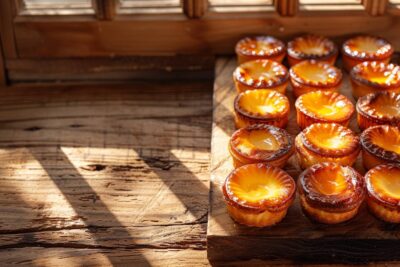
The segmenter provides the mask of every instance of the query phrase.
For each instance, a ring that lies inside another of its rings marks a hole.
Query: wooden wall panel
[[[294,18],[274,16],[269,18],[244,18],[239,20],[234,18],[220,19],[205,18],[200,20],[175,20],[167,21],[129,20],[101,21],[62,22],[54,21],[50,22],[42,21],[18,21],[15,25],[16,40],[19,56],[23,58],[32,58],[53,57],[57,58],[76,57],[107,57],[141,55],[174,55],[197,54],[232,54],[235,43],[243,36],[258,34],[270,34],[284,39],[288,39],[302,32],[309,32],[326,35],[333,37],[339,42],[350,35],[361,32],[380,35],[393,42],[398,51],[400,47],[400,39],[397,32],[400,27],[400,17],[386,16],[371,17],[367,14],[358,16],[325,15],[323,19],[319,16],[309,16],[300,14]]]
[[[99,82],[112,81],[118,82],[134,80],[135,79],[171,79],[175,78],[190,79],[209,79],[213,76],[214,61],[214,57],[210,56],[179,56],[177,57],[132,57],[100,58],[60,59],[20,59],[8,60],[6,64],[8,71],[8,75],[11,82],[31,82],[39,80],[44,82],[51,81],[75,82],[80,81],[84,82],[93,81]]]
[[[186,1],[182,1],[183,9],[184,13],[190,18],[199,18],[203,16],[206,12],[208,8],[208,0],[184,0]]]
[[[3,51],[1,39],[0,37],[0,87],[5,86],[6,86],[7,82],[7,78],[6,75],[4,59],[3,55]]]
[[[385,14],[386,9],[388,2],[388,0],[363,0],[362,2],[364,6],[366,11],[372,16],[379,16]]]
[[[17,53],[15,43],[13,23],[13,19],[14,9],[11,4],[11,1],[7,0],[2,0],[4,1],[0,1],[0,30],[1,40],[3,45],[3,49],[5,58],[17,58]]]

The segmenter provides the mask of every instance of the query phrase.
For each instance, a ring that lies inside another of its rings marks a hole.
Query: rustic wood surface
[[[302,213],[298,200],[291,206],[285,219],[277,225],[271,228],[251,228],[234,223],[227,213],[220,188],[228,174],[233,170],[232,160],[227,149],[230,136],[234,132],[233,107],[233,101],[236,93],[232,79],[232,73],[237,64],[234,58],[225,58],[217,61],[214,89],[213,117],[211,155],[211,167],[210,210],[207,235],[208,251],[208,257],[213,260],[222,261],[237,259],[238,260],[257,258],[271,260],[271,262],[284,263],[291,259],[297,262],[350,262],[354,261],[361,262],[376,260],[400,260],[399,250],[392,249],[400,244],[400,226],[386,224],[374,218],[363,206],[357,216],[348,222],[332,226],[313,223]],[[287,130],[294,137],[299,131],[296,121],[294,102],[290,87],[287,95],[291,103],[291,111]],[[295,180],[301,171],[297,163],[296,157],[292,155],[285,169]],[[351,88],[347,74],[345,74],[341,92],[354,102],[351,93]],[[365,172],[361,165],[360,156],[355,166],[360,173],[364,174]],[[355,132],[359,132],[354,115],[350,125]]]
[[[209,159],[212,101],[211,82],[151,82],[138,82],[132,85],[118,86],[80,86],[45,88],[17,86],[0,91],[0,255],[1,265],[50,266],[200,266],[208,265],[206,254],[206,228],[208,207]]]
[[[52,88],[14,86],[0,91],[0,184],[0,254],[1,266],[19,265],[30,266],[209,266],[206,249],[206,226],[207,222],[210,142],[212,103],[212,84],[205,82],[150,82],[139,82],[130,85],[118,86],[56,86]],[[245,261],[212,262],[213,265],[236,266],[266,266],[265,262],[257,260]],[[218,82],[230,84],[230,76],[224,81],[219,78]],[[229,61],[218,61],[220,72],[223,64]],[[398,266],[398,263],[386,263],[385,266]],[[232,121],[227,119],[219,122],[228,124]],[[222,251],[227,249],[222,246],[217,248]],[[219,146],[222,152],[225,146]]]

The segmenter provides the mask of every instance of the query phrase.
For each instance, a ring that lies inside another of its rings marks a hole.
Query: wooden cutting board
[[[227,149],[230,136],[235,130],[234,123],[233,102],[236,92],[232,78],[232,74],[236,66],[236,60],[232,58],[221,58],[217,60],[214,89],[211,155],[210,203],[207,235],[208,257],[212,262],[257,259],[261,259],[276,263],[299,263],[314,262],[318,263],[329,262],[359,263],[375,261],[383,261],[400,260],[400,225],[388,224],[378,220],[369,213],[364,205],[357,216],[348,222],[336,225],[325,225],[312,222],[303,214],[297,198],[289,209],[288,214],[282,222],[275,226],[267,228],[252,228],[237,224],[228,216],[221,191],[221,187],[226,177],[233,169],[232,160]],[[291,87],[287,93],[291,104],[291,111],[287,131],[294,136],[298,134],[299,129],[296,123],[296,117]],[[296,180],[301,171],[295,156],[292,156],[284,169]],[[344,81],[340,91],[355,103],[351,93],[351,86],[348,75],[344,72]],[[359,157],[355,167],[362,175],[366,174]],[[354,115],[350,126],[355,132],[360,133],[356,121],[356,116]]]

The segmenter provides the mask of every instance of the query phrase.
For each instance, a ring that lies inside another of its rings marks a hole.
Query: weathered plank
[[[400,260],[400,254],[391,248],[400,245],[400,226],[386,224],[376,219],[363,207],[358,215],[351,221],[337,225],[325,225],[312,223],[302,212],[297,199],[291,207],[285,219],[275,227],[260,229],[247,227],[234,223],[227,213],[221,191],[221,187],[226,177],[234,169],[227,148],[230,136],[234,131],[233,108],[233,101],[236,93],[232,79],[232,73],[236,65],[235,59],[222,59],[217,62],[214,91],[211,162],[210,208],[207,233],[208,257],[212,260],[219,261],[234,260],[263,259],[278,263],[284,263],[288,261],[293,261],[297,263],[314,262],[327,262],[340,261],[349,262],[356,261],[360,262],[379,260]],[[287,131],[294,136],[299,132],[296,119],[293,96],[289,87],[288,97],[291,103],[291,111]],[[284,168],[295,180],[301,171],[294,155]],[[350,84],[346,73],[341,91],[352,100]],[[354,116],[349,126],[355,131],[359,132],[356,121]],[[361,158],[359,158],[355,166],[358,171],[365,173],[361,165]]]
[[[0,92],[0,203],[0,256],[3,264],[18,264],[47,266],[54,265],[119,265],[140,266],[169,264],[175,266],[182,264],[190,266],[202,266],[206,264],[205,247],[205,237],[208,206],[209,150],[211,119],[211,84],[206,82],[172,82],[168,84],[139,82],[128,86],[103,86],[57,87],[52,89],[17,87]]]
[[[55,248],[37,247],[23,247],[25,248],[9,249],[0,251],[0,257],[2,260],[2,266],[14,266],[18,265],[25,266],[66,266],[70,267],[81,266],[133,266],[137,267],[148,266],[189,266],[194,267],[209,266],[206,256],[205,250],[200,250],[154,249],[84,249],[56,247]],[[148,262],[142,261],[144,256]]]

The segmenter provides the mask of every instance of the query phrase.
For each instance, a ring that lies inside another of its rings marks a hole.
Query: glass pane
[[[396,12],[400,12],[400,0],[389,0],[389,9],[396,11]],[[399,13],[395,13],[397,14]]]
[[[361,0],[299,0],[301,10],[310,10],[331,11],[363,11],[364,9],[363,5]]]
[[[21,14],[38,15],[65,15],[88,14],[94,14],[94,10],[92,0],[22,0],[22,7]]]
[[[257,11],[273,11],[273,0],[209,0],[210,8],[211,11],[218,12],[236,12]]]
[[[131,14],[134,13],[181,13],[182,11],[180,0],[119,0],[119,13]]]
[[[233,5],[240,6],[238,5],[245,6],[264,5],[272,5],[274,1],[270,0],[209,0],[210,4],[215,6],[218,5],[222,6],[225,5]]]

